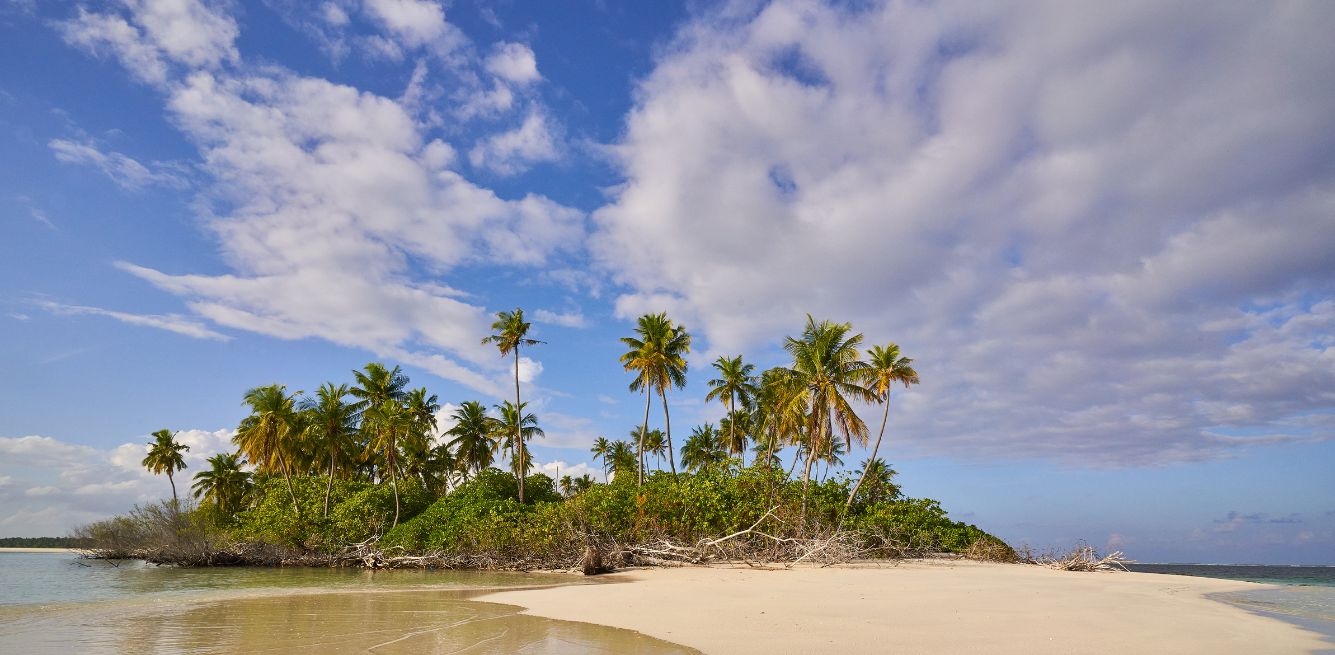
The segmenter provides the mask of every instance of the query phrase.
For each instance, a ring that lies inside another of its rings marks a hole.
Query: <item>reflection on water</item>
[[[0,653],[87,654],[362,653],[692,653],[696,651],[629,631],[583,623],[551,620],[519,614],[520,608],[468,600],[481,589],[584,581],[564,576],[494,573],[407,571],[379,572],[318,569],[182,569],[147,567],[131,562],[120,568],[94,562],[82,567],[67,557],[25,557],[23,563],[4,554],[0,576]]]

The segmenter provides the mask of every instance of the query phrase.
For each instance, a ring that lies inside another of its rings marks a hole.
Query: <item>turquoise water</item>
[[[696,651],[633,632],[584,623],[551,620],[519,614],[520,608],[470,600],[488,590],[545,585],[588,583],[582,576],[446,571],[235,567],[185,569],[155,566],[136,561],[85,560],[68,553],[0,552],[0,653],[49,654],[81,653],[90,655],[120,653],[215,655],[258,652],[339,654],[369,653],[608,653],[682,654]]]
[[[1335,646],[1335,566],[1208,565],[1186,564],[1128,564],[1131,571],[1229,579],[1260,583],[1270,586],[1243,591],[1217,594],[1212,597],[1247,609],[1292,622],[1321,633]]]

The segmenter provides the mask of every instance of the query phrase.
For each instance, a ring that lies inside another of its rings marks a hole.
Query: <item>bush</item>
[[[394,489],[388,484],[375,484],[357,481],[334,480],[330,496],[329,516],[323,516],[327,478],[300,476],[291,479],[300,514],[294,513],[286,481],[280,477],[269,478],[256,487],[253,508],[238,515],[235,532],[242,539],[311,550],[326,551],[365,541],[388,530],[394,520]],[[429,494],[414,480],[400,480],[398,484],[400,500],[400,523],[410,519],[425,508],[430,501]]]

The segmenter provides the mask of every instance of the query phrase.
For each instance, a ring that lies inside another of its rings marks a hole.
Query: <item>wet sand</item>
[[[690,568],[637,570],[609,575],[631,584],[577,586],[492,593],[479,598],[526,607],[529,615],[587,621],[634,630],[711,653],[963,653],[1300,653],[1332,648],[1315,633],[1208,598],[1204,595],[1263,587],[1248,582],[1143,573],[1074,573],[1021,565],[920,561],[901,564],[773,571],[739,568]]]

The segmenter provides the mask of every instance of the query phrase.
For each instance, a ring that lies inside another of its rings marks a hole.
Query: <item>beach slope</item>
[[[518,605],[535,615],[625,628],[711,653],[917,653],[976,652],[999,653],[1301,653],[1331,647],[1312,632],[1203,597],[1207,594],[1247,589],[1252,583],[1139,573],[1073,573],[1031,566],[949,561],[911,561],[898,564],[782,570],[719,567],[634,570],[608,576],[627,584],[584,585],[489,594],[476,600]]]

